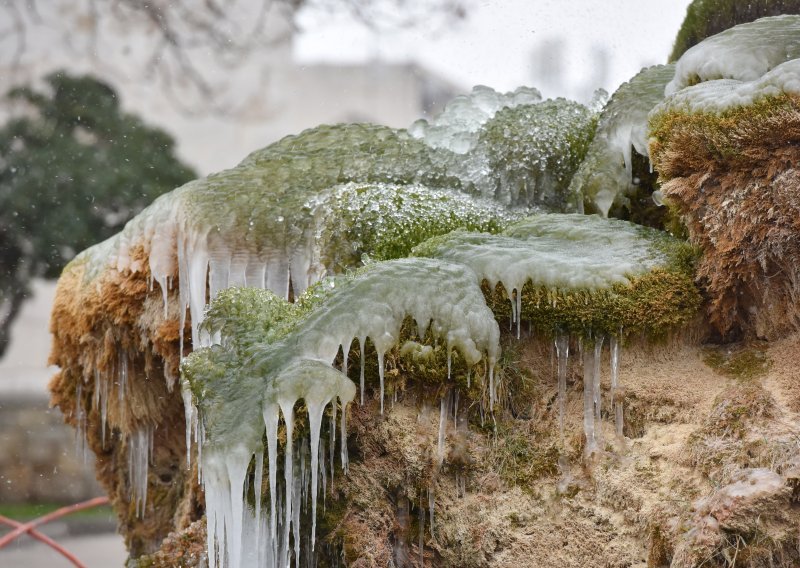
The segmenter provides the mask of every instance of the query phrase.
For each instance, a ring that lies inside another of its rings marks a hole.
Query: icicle
[[[205,249],[205,242],[202,246],[195,246],[188,258],[188,272],[189,304],[192,328],[192,344],[194,349],[210,345],[210,339],[200,327],[207,302],[206,294],[207,288],[207,278],[209,263],[208,253]],[[201,237],[197,236],[195,240],[200,241]],[[181,288],[185,287],[182,279]]]
[[[621,440],[623,437],[623,427],[624,423],[623,408],[623,404],[618,395],[618,390],[619,386],[618,381],[619,342],[617,337],[613,336],[610,339],[611,384],[611,396],[615,414],[615,430],[617,435]]]
[[[323,508],[323,512],[327,511],[326,510],[327,482],[328,478],[327,462],[326,457],[327,453],[324,444],[320,444],[319,451],[319,459],[322,483]]]
[[[467,382],[467,387],[468,389],[471,388],[471,369],[468,369],[467,372],[467,378],[466,376]]]
[[[119,367],[118,372],[118,400],[122,404],[127,393],[128,371],[128,359],[127,352],[123,350],[119,354],[119,359],[118,363]]]
[[[380,385],[380,412],[382,416],[384,412],[384,354],[382,350],[379,350],[377,356],[378,354],[378,366]]]
[[[595,341],[593,353],[592,378],[593,390],[593,398],[595,417],[595,439],[598,446],[602,449],[602,419],[601,415],[602,407],[601,378],[601,363],[602,347],[604,340],[604,336],[598,336]]]
[[[301,488],[302,476],[295,475],[293,479],[294,484],[292,488],[291,495],[292,502],[291,507],[293,543],[293,548],[295,559],[295,568],[299,568],[301,547],[300,532],[301,500]],[[295,467],[299,465],[300,455],[300,448],[305,446],[302,442],[295,452],[294,459],[298,461]]]
[[[262,491],[264,460],[264,451],[262,447],[255,455],[254,490],[255,535],[255,549],[259,552],[261,548],[262,526],[261,520],[262,516]],[[258,558],[260,553],[256,553]]]
[[[160,288],[162,296],[163,314],[164,321],[168,319],[168,290],[167,277],[157,275],[156,278]]]
[[[279,402],[283,415],[286,428],[286,441],[284,461],[285,495],[284,512],[285,516],[284,523],[284,532],[282,546],[285,556],[287,559],[290,543],[290,532],[292,521],[293,490],[294,486],[293,467],[293,439],[294,417],[294,400],[288,400],[284,399]]]
[[[451,377],[452,357],[452,348],[448,342],[447,351],[447,377],[449,383]]]
[[[335,396],[331,404],[331,415],[329,431],[329,438],[330,444],[329,448],[330,456],[330,461],[331,483],[333,483],[335,466],[335,459],[334,461],[335,452],[337,412],[338,408]]]
[[[508,294],[508,298],[510,302],[511,308],[511,313],[509,323],[509,331],[513,329],[513,324],[517,319],[516,306],[516,302],[513,296],[513,292],[510,288]]]
[[[226,474],[228,482],[229,492],[227,497],[229,501],[225,511],[225,530],[227,534],[225,540],[229,543],[227,548],[229,559],[229,565],[233,568],[241,567],[242,549],[243,522],[245,501],[245,482],[250,462],[253,454],[243,446],[231,451],[226,451],[225,460]]]
[[[522,299],[522,289],[520,286],[516,291],[516,307],[517,339],[520,339],[521,333],[521,321]]]
[[[584,409],[584,431],[586,440],[585,453],[588,457],[595,452],[597,448],[595,437],[595,412],[593,382],[593,373],[594,359],[593,352],[587,349],[583,349],[583,355]]]
[[[490,409],[493,413],[493,408],[495,403],[496,397],[495,385],[494,376],[494,363],[490,362],[488,366],[489,385],[490,395]]]
[[[75,418],[77,423],[76,432],[76,452],[82,459],[85,464],[87,462],[86,431],[86,414],[84,410],[82,393],[83,381],[79,379],[76,391]]]
[[[561,439],[563,445],[564,439],[565,405],[566,401],[566,379],[569,351],[569,336],[565,335],[558,335],[555,341],[555,345],[557,353],[558,366],[557,370],[558,382],[558,406],[559,418],[558,420]]]
[[[148,485],[148,470],[153,440],[153,426],[144,426],[134,431],[129,435],[127,443],[128,449],[128,470],[130,474],[130,484],[129,489],[131,498],[135,501],[136,515],[141,517],[145,511]]]
[[[189,384],[187,380],[183,380],[181,383],[181,393],[184,406],[185,422],[186,454],[186,459],[187,469],[190,469],[191,463],[191,439],[194,422],[194,418],[196,411],[192,399],[192,395]]]
[[[274,404],[265,404],[262,410],[266,431],[268,462],[268,469],[270,500],[270,540],[272,548],[271,556],[277,560],[278,554],[277,522],[278,518],[278,514],[276,510],[277,494],[277,475],[278,467],[277,458],[279,411],[278,405]]]
[[[306,401],[308,412],[310,439],[311,471],[311,491],[312,513],[311,549],[313,552],[315,545],[316,518],[318,489],[319,444],[322,419],[325,408],[330,402],[329,398],[322,401],[310,401],[306,396]]]
[[[94,410],[98,410],[100,406],[100,375],[98,369],[94,368],[93,374],[94,380],[94,387],[92,395],[92,407]]]
[[[366,352],[365,347],[366,337],[359,338],[360,352],[361,350],[360,359],[360,403],[363,407],[364,403],[365,375],[365,354]]]
[[[196,447],[197,449],[198,483],[202,482],[202,449],[205,442],[205,429],[204,424],[200,417],[197,407],[193,408],[192,425],[192,429],[194,430]]]
[[[340,438],[342,470],[345,475],[347,475],[349,467],[349,463],[347,443],[346,418],[346,402],[342,401],[341,425]]]
[[[108,405],[108,380],[103,378],[100,382],[100,392],[99,399],[101,419],[101,443],[103,448],[105,448],[106,433],[107,429]]]
[[[352,339],[348,340],[346,345],[342,344],[343,355],[342,366],[342,373],[347,376],[348,368],[349,353],[352,343],[353,339]]]
[[[431,536],[433,536],[434,530],[434,511],[435,507],[434,490],[433,486],[428,486],[428,502],[430,525],[430,530]]]
[[[440,415],[437,450],[438,464],[441,465],[444,460],[445,439],[446,433],[446,426],[448,421],[447,404],[449,393],[443,397],[440,402]]]
[[[299,460],[301,496],[300,501],[302,504],[302,512],[307,514],[307,500],[308,494],[306,490],[309,471],[307,467],[307,461],[308,445],[304,436],[299,445]]]

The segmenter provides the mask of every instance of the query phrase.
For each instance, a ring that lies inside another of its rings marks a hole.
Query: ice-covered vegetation
[[[187,461],[194,463],[205,491],[208,560],[212,567],[314,563],[319,503],[337,470],[348,472],[347,421],[357,400],[360,414],[387,415],[401,385],[417,382],[423,402],[438,408],[438,437],[430,471],[392,499],[397,509],[398,535],[409,533],[409,499],[420,493],[419,550],[422,555],[426,510],[433,526],[436,478],[446,466],[448,425],[451,415],[458,438],[466,437],[471,413],[480,416],[481,427],[497,436],[496,412],[514,401],[509,384],[502,384],[506,347],[539,341],[553,348],[549,369],[558,388],[542,406],[557,408],[559,439],[552,447],[558,461],[541,467],[560,470],[559,495],[570,490],[570,458],[591,465],[624,440],[624,377],[620,376],[621,346],[630,340],[649,342],[695,322],[702,298],[695,283],[698,249],[660,229],[603,217],[622,211],[634,219],[637,167],[651,158],[669,198],[682,198],[669,178],[706,179],[696,172],[708,163],[738,166],[757,159],[725,121],[751,125],[767,116],[784,120],[798,90],[797,18],[781,17],[741,26],[693,47],[677,64],[646,68],[617,91],[601,112],[564,99],[543,101],[532,88],[501,94],[482,86],[450,103],[440,117],[414,124],[408,131],[367,124],[317,127],[253,153],[237,167],[191,183],[156,201],[114,238],[84,252],[65,272],[64,280],[80,278],[82,295],[113,286],[148,304],[146,315],[131,323],[120,299],[102,344],[124,343],[123,353],[109,366],[121,406],[130,392],[136,364],[151,372],[153,359],[129,354],[137,343],[162,350],[165,377],[172,389],[164,352],[180,360]],[[147,508],[147,468],[159,431],[144,419],[125,431],[135,514]],[[96,376],[94,399],[105,423],[109,392],[95,359],[76,353],[66,378]],[[569,441],[568,377],[582,369],[583,412],[575,443]],[[697,231],[733,206],[722,198],[688,226],[707,256],[723,229],[703,240]],[[601,384],[606,345],[610,364],[610,407]],[[604,440],[603,422],[612,417],[616,441]],[[753,215],[740,215],[734,224],[769,214],[759,208]],[[704,282],[717,299],[713,275],[707,269]],[[102,328],[94,321],[84,326],[95,340]],[[750,239],[776,239],[773,233],[750,232]],[[795,251],[785,238],[773,250]],[[734,63],[741,58],[751,76],[736,70]],[[573,212],[585,204],[600,216]],[[191,342],[182,336],[191,321]],[[770,266],[790,267],[770,257]],[[71,348],[80,352],[81,336]]]
[[[362,404],[364,393],[364,355],[367,338],[377,351],[382,411],[384,391],[384,355],[399,342],[404,318],[411,317],[420,341],[428,334],[446,344],[448,352],[457,351],[470,367],[485,359],[489,390],[493,389],[493,368],[499,355],[499,328],[491,311],[485,305],[476,276],[464,266],[426,259],[404,259],[371,265],[356,275],[323,282],[293,307],[267,291],[227,290],[211,307],[211,317],[204,322],[212,335],[219,334],[220,345],[195,351],[182,367],[198,402],[200,436],[210,552],[216,539],[222,566],[260,565],[281,566],[288,564],[293,544],[295,558],[300,558],[300,509],[311,501],[311,523],[310,548],[301,554],[310,554],[314,547],[320,463],[325,477],[325,445],[319,445],[325,407],[332,405],[332,424],[328,429],[332,453],[337,427],[340,432],[342,470],[347,470],[346,425],[346,406],[353,398],[357,389],[344,373],[330,367],[341,349],[344,356],[343,368],[346,372],[350,348],[355,344],[360,349]],[[257,469],[262,467],[264,454],[262,439],[266,434],[270,508],[261,523],[260,469],[254,481],[255,503],[251,510],[245,502],[247,470],[254,455]],[[293,444],[295,405],[301,399],[305,406],[308,424],[297,447]],[[278,427],[282,415],[285,432],[282,484],[277,482]],[[243,561],[242,541],[256,544],[250,564]],[[310,459],[310,487],[296,476],[306,468],[306,450]],[[337,397],[341,404],[341,427],[335,425]],[[335,463],[333,452],[328,463],[332,476]],[[240,525],[243,515],[248,529]],[[290,541],[290,527],[295,537]]]
[[[787,61],[800,57],[800,16],[783,15],[760,19],[754,22],[738,25],[709,38],[688,50],[676,63],[674,79],[667,85],[666,94],[672,94],[684,88],[701,82],[723,79],[731,79],[739,81],[752,81],[762,76],[768,71]]]
[[[601,112],[596,132],[585,158],[572,180],[570,190],[574,194],[580,211],[586,206],[606,217],[615,201],[623,201],[640,180],[634,179],[633,162],[633,151],[644,157],[649,157],[648,144],[648,117],[653,107],[663,100],[665,86],[674,76],[674,65],[656,65],[642,70],[629,81],[620,86]]]
[[[440,119],[412,127],[415,134],[374,125],[322,126],[285,139],[249,156],[238,167],[188,184],[157,200],[115,237],[80,254],[66,271],[80,271],[84,289],[99,285],[108,270],[148,276],[150,290],[160,289],[164,320],[177,316],[180,355],[191,345],[194,351],[181,364],[188,460],[195,440],[197,466],[205,489],[209,559],[222,566],[283,565],[313,551],[319,482],[333,475],[335,438],[339,437],[341,468],[347,471],[346,406],[357,394],[364,405],[366,355],[374,352],[378,365],[378,399],[383,413],[385,394],[384,360],[388,353],[430,366],[440,345],[446,354],[441,384],[443,417],[453,403],[448,391],[463,381],[484,399],[490,414],[497,400],[494,368],[500,357],[498,317],[504,320],[510,307],[518,338],[523,319],[544,336],[586,340],[587,401],[585,429],[587,454],[599,451],[600,412],[599,359],[605,338],[610,335],[615,357],[623,334],[642,331],[655,335],[686,322],[698,305],[691,279],[691,249],[666,235],[621,221],[553,213],[573,208],[567,188],[593,137],[597,115],[586,107],[564,99],[540,101],[536,91],[522,89],[506,96],[481,88],[449,105]],[[127,446],[137,515],[146,507],[148,468],[154,445],[153,426],[145,421],[129,432]],[[130,385],[127,354],[112,368],[118,384]],[[351,351],[360,364],[357,384],[348,377]],[[97,407],[105,412],[110,394],[98,386]],[[443,458],[446,419],[440,420],[440,462]],[[183,338],[184,326],[191,321],[191,342]],[[168,305],[176,295],[178,311],[172,316]],[[569,356],[562,344],[558,355],[564,364]],[[121,405],[130,386],[119,387]],[[170,388],[174,378],[164,371]]]

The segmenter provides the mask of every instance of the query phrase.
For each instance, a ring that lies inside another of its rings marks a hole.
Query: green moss
[[[516,422],[498,424],[497,437],[497,444],[493,453],[495,469],[506,484],[510,486],[517,486],[528,492],[534,492],[536,488],[536,482],[544,478],[558,475],[558,461],[560,454],[557,445],[549,442],[531,430],[529,422],[525,421]]]
[[[750,380],[765,375],[771,367],[771,362],[768,358],[766,345],[758,343],[746,345],[724,346],[707,346],[704,350],[704,362],[722,375],[743,380]]]

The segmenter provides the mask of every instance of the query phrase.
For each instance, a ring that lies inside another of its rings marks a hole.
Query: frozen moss
[[[319,230],[319,237],[322,244],[321,261],[336,272],[359,264],[364,253],[376,260],[384,260],[406,257],[415,245],[431,237],[459,228],[495,233],[520,215],[505,208],[496,202],[446,190],[432,189],[422,185],[364,184],[350,183],[334,187],[313,199],[313,209],[326,217]]]
[[[408,130],[416,138],[420,139],[433,148],[443,148],[459,154],[465,154],[476,145],[480,128],[500,110],[504,108],[513,108],[520,105],[530,105],[541,101],[541,94],[535,89],[521,86],[512,92],[501,93],[485,86],[480,85],[474,87],[469,95],[461,95],[448,102],[443,112],[429,122],[424,119],[417,120]]]
[[[800,2],[796,0],[753,0],[746,2],[741,2],[737,0],[695,0],[688,6],[686,16],[677,35],[670,57],[670,62],[676,61],[690,48],[707,38],[739,24],[747,23],[764,17],[785,14],[800,14]]]
[[[198,437],[201,441],[210,552],[218,545],[220,565],[240,566],[249,554],[255,562],[285,566],[292,553],[300,555],[300,508],[310,501],[312,530],[304,529],[313,552],[323,414],[330,405],[335,420],[338,399],[342,404],[341,440],[345,440],[345,407],[357,391],[347,375],[330,366],[342,350],[345,370],[350,347],[357,338],[362,351],[368,337],[378,353],[381,406],[384,392],[384,354],[399,344],[404,321],[409,317],[414,321],[420,340],[429,334],[447,344],[448,366],[451,350],[457,350],[468,366],[486,358],[489,366],[489,393],[494,393],[492,368],[499,355],[499,329],[491,311],[486,306],[475,275],[467,267],[429,259],[405,259],[369,265],[354,275],[320,283],[325,292],[312,291],[314,298],[293,308],[268,292],[233,290],[221,293],[211,306],[204,326],[219,343],[194,352],[182,363],[183,376],[189,381],[199,412]],[[295,404],[302,400],[308,419],[308,438],[294,445]],[[262,517],[260,480],[263,473],[264,437],[267,444],[270,509]],[[282,416],[284,425],[283,480],[277,483],[278,426]],[[242,496],[250,485],[258,488],[251,511]],[[300,471],[310,471],[310,488],[303,482],[299,489],[295,484]],[[257,542],[261,539],[266,549],[243,550],[242,541]],[[346,444],[341,443],[341,465],[347,469]],[[255,458],[254,479],[248,472]],[[337,429],[334,424],[328,430],[332,437]],[[335,463],[331,452],[331,473]]]
[[[670,95],[688,86],[707,81],[721,80],[754,81],[781,64],[800,57],[800,16],[790,15],[762,18],[753,22],[738,25],[704,40],[684,53],[676,63],[674,79],[666,86],[666,94]]]
[[[569,209],[567,190],[573,175],[584,158],[595,131],[597,114],[581,104],[563,99],[556,99],[534,104],[502,109],[482,127],[475,152],[484,159],[491,174],[487,182],[494,198],[504,204],[541,207],[546,210],[563,211]]]
[[[648,114],[664,97],[664,88],[674,75],[674,65],[659,65],[643,69],[629,81],[620,86],[600,114],[596,133],[588,149],[587,155],[571,182],[570,191],[585,209],[606,216],[615,201],[631,209],[630,201],[625,201],[641,180],[634,179],[634,153],[648,157]]]
[[[692,282],[694,251],[690,246],[662,232],[617,220],[605,220],[595,216],[549,214],[534,216],[512,225],[500,236],[459,231],[427,241],[415,249],[416,254],[449,260],[470,266],[486,284],[492,308],[500,315],[508,313],[519,328],[523,319],[529,320],[531,326],[548,333],[618,334],[621,328],[659,335],[690,320],[699,306],[699,295]],[[505,295],[507,301],[500,301],[498,294]],[[496,291],[502,284],[502,292]]]

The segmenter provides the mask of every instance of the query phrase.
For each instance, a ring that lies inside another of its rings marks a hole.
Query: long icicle
[[[594,362],[593,353],[589,349],[583,348],[583,355],[584,414],[585,454],[588,456],[592,455],[597,449],[595,437],[595,416],[593,390],[593,366]]]
[[[560,436],[563,444],[564,440],[565,407],[566,401],[566,379],[569,351],[569,336],[565,335],[558,335],[555,341],[555,345],[557,353],[558,402],[558,420]]]
[[[602,411],[601,374],[601,362],[602,348],[604,340],[604,336],[599,336],[595,338],[593,354],[592,376],[593,398],[595,417],[595,440],[599,448],[602,448],[602,419],[601,415]]]
[[[624,423],[623,408],[623,404],[618,392],[619,385],[618,381],[619,341],[617,337],[613,336],[610,339],[611,382],[611,396],[614,407],[615,419],[615,428],[616,434],[621,440],[623,437],[623,427]]]

